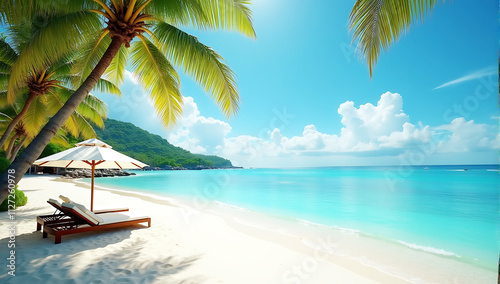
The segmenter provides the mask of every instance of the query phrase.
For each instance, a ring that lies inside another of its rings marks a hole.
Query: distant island
[[[233,166],[230,160],[218,156],[210,155],[194,154],[186,150],[171,144],[165,139],[158,135],[153,134],[136,126],[132,123],[124,122],[112,119],[106,119],[104,130],[94,126],[98,139],[99,139],[111,145],[113,149],[131,157],[150,165],[143,170],[191,170],[214,169],[224,169],[241,168]],[[59,146],[51,143],[47,146],[40,157],[44,157],[64,150],[73,147],[79,140],[69,136],[70,146],[66,147]]]

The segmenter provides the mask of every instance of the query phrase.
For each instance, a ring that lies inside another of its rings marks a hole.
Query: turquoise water
[[[137,176],[96,179],[96,185],[127,189],[183,198],[201,206],[209,199],[280,217],[291,218],[361,231],[366,234],[405,246],[465,262],[494,271],[498,266],[499,245],[498,223],[500,178],[497,166],[429,166],[429,168],[419,167],[344,167],[297,169],[265,169],[137,172]]]

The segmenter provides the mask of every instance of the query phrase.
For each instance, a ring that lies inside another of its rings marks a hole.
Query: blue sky
[[[348,16],[355,1],[254,0],[252,6],[257,40],[252,40],[232,32],[206,32],[188,30],[223,56],[237,76],[242,103],[237,116],[227,119],[201,88],[187,76],[182,75],[182,92],[185,97],[185,114],[174,128],[164,129],[156,117],[143,89],[129,75],[122,89],[124,97],[117,99],[107,95],[99,94],[109,105],[109,117],[129,122],[166,138],[172,143],[194,152],[220,155],[232,160],[234,164],[249,167],[430,164],[497,163],[500,140],[498,133],[498,2],[491,0],[470,1],[458,0],[439,3],[423,22],[416,23],[388,52],[381,55],[370,81],[367,64],[355,51],[348,29]]]

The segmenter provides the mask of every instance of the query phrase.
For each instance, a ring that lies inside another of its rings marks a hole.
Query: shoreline
[[[115,281],[158,283],[296,283],[297,279],[302,283],[327,283],[333,281],[348,283],[409,283],[383,275],[376,271],[368,277],[328,261],[320,261],[316,267],[309,266],[310,256],[257,236],[244,234],[230,226],[224,218],[211,214],[141,195],[127,196],[121,192],[96,189],[94,202],[95,208],[129,207],[131,212],[141,211],[152,218],[151,229],[140,225],[131,227],[65,236],[60,244],[55,245],[52,238],[43,239],[40,232],[35,231],[35,216],[53,213],[52,208],[45,202],[50,198],[57,198],[61,194],[69,197],[77,202],[87,205],[90,200],[90,192],[74,183],[55,181],[53,177],[24,177],[20,183],[20,187],[28,197],[28,204],[16,210],[17,231],[16,236],[16,276],[12,277],[5,272],[0,277],[1,283],[91,283],[108,283]],[[4,244],[8,238],[8,223],[2,222],[0,226],[0,238]],[[298,275],[294,271],[295,265],[300,265]],[[8,212],[1,212],[0,217],[5,218]],[[280,240],[291,240],[286,236],[280,236]],[[264,236],[264,232],[258,232],[258,236]],[[1,251],[6,254],[4,245]]]
[[[404,280],[372,265],[361,257],[355,258],[342,256],[343,249],[352,245],[349,239],[358,240],[358,244],[367,246],[367,239],[354,232],[339,233],[327,228],[304,223],[300,229],[293,220],[279,220],[259,213],[237,208],[231,205],[211,206],[202,210],[188,205],[185,200],[146,193],[96,186],[95,207],[122,207],[126,204],[132,211],[138,209],[152,217],[152,228],[128,228],[107,232],[63,237],[63,244],[53,245],[53,239],[41,239],[41,232],[34,232],[35,222],[33,216],[50,213],[52,209],[45,201],[50,197],[57,198],[59,194],[66,195],[78,202],[88,205],[90,190],[85,182],[44,176],[24,177],[20,183],[29,199],[27,206],[17,209],[23,221],[18,225],[21,241],[25,241],[32,250],[43,251],[25,260],[47,262],[56,256],[50,253],[51,249],[61,250],[70,253],[66,247],[89,243],[85,250],[75,253],[74,257],[96,253],[101,256],[106,247],[121,247],[138,240],[145,243],[137,253],[144,258],[144,254],[153,259],[161,259],[165,251],[173,252],[167,262],[171,263],[190,255],[196,255],[196,263],[176,275],[163,274],[156,278],[178,283],[176,279],[189,279],[187,283],[328,283],[334,281],[344,283],[427,283],[421,279]],[[35,272],[43,275],[50,274],[49,279],[62,278],[58,273],[46,272],[43,266],[38,268],[30,265],[31,272],[21,277],[6,279],[0,274],[0,279],[14,281],[6,283],[27,283],[24,278]],[[103,274],[118,277],[123,266],[134,266],[134,262],[124,259],[121,264],[109,264]],[[95,238],[107,244],[103,247],[90,245]],[[127,268],[138,280],[147,276]],[[0,239],[4,240],[5,229],[0,225]],[[134,254],[134,247],[126,249],[126,254]],[[151,260],[142,260],[141,266],[150,264]],[[477,282],[462,283],[487,283],[476,278]],[[171,265],[182,266],[181,261]],[[395,252],[388,251],[388,258]],[[32,217],[24,220],[23,215]],[[118,242],[109,241],[118,238]],[[70,266],[69,271],[76,270]],[[89,283],[84,281],[76,283]]]
[[[404,281],[412,281],[416,283],[437,282],[439,283],[454,278],[455,283],[494,283],[497,271],[486,267],[480,266],[471,259],[467,261],[459,255],[440,249],[394,239],[383,238],[358,230],[321,224],[293,217],[266,213],[216,201],[211,201],[207,209],[193,201],[195,197],[163,195],[155,192],[144,192],[140,189],[126,188],[109,188],[98,184],[100,189],[120,192],[128,194],[151,197],[155,200],[166,199],[178,206],[183,206],[189,208],[195,207],[199,210],[224,218],[228,224],[244,233],[250,233],[249,226],[258,231],[267,231],[266,234],[278,234],[282,233],[273,229],[277,226],[284,226],[290,235],[303,240],[289,248],[297,250],[300,246],[302,254],[308,249],[313,250],[318,238],[322,238],[322,243],[327,238],[335,238],[341,247],[345,247],[344,252],[334,253],[329,256],[336,260],[337,265],[344,266],[346,262],[354,270],[360,271],[369,267],[384,275],[388,275]],[[76,179],[75,183],[87,186],[86,182]],[[245,223],[250,215],[254,215],[250,220],[251,225]],[[304,235],[309,237],[308,244],[304,243]],[[352,234],[358,241],[349,240]],[[404,270],[408,267],[418,267],[416,269]],[[376,250],[372,247],[381,247],[385,249]],[[362,247],[365,249],[349,249],[354,247]],[[446,267],[441,271],[435,267]],[[257,237],[264,239],[264,234]],[[399,256],[402,252],[406,256]],[[279,244],[281,241],[273,241]],[[463,278],[462,282],[458,280]]]
[[[317,238],[323,238],[322,243],[327,238],[334,237],[341,247],[346,246],[348,251],[352,247],[364,247],[364,249],[352,250],[347,254],[340,252],[331,254],[332,262],[338,265],[347,267],[359,274],[373,276],[374,271],[365,274],[367,267],[385,276],[389,276],[404,282],[393,282],[397,283],[428,283],[426,282],[441,283],[453,278],[454,283],[496,283],[497,276],[496,265],[494,270],[474,263],[474,259],[466,259],[452,252],[441,249],[395,239],[389,239],[354,229],[332,226],[288,216],[278,215],[257,211],[218,201],[210,201],[208,208],[201,208],[191,197],[183,196],[167,197],[158,193],[144,192],[140,189],[124,188],[117,189],[96,185],[102,190],[116,191],[127,194],[151,197],[155,199],[168,199],[176,205],[192,208],[224,218],[229,225],[241,232],[248,234],[254,231],[266,231],[264,235],[256,233],[257,238],[267,239],[268,234],[279,234],[283,232],[274,229],[276,225],[285,227],[289,234],[300,242],[288,247],[302,253],[315,248]],[[407,267],[419,267],[410,271],[399,270],[400,263]],[[374,250],[370,246],[387,248],[386,252]],[[356,243],[346,239],[352,236],[361,240]],[[245,223],[250,214],[255,216],[250,219],[250,224]],[[304,242],[304,235],[309,237],[309,244]],[[80,180],[74,181],[85,186],[86,183]],[[387,278],[381,283],[393,283]],[[441,271],[437,271],[436,266],[445,268]],[[273,240],[278,244],[282,243],[278,240]],[[399,256],[402,252],[406,256]],[[310,239],[315,239],[312,243]],[[369,251],[371,255],[365,253]]]
[[[246,224],[231,216],[225,216],[211,205],[203,211],[198,208],[193,208],[193,205],[188,205],[188,200],[177,198],[167,197],[152,193],[138,192],[130,190],[106,187],[95,185],[94,190],[106,191],[129,197],[141,198],[146,201],[181,208],[188,210],[195,210],[186,214],[211,214],[223,219],[231,228],[250,236],[270,242],[305,255],[306,258],[311,256],[319,261],[327,261],[340,266],[356,274],[369,279],[366,283],[392,283],[397,284],[412,283],[395,275],[389,274],[379,270],[375,267],[361,265],[356,261],[343,258],[335,257],[331,255],[323,259],[314,255],[317,249],[309,246],[304,243],[304,239],[300,236],[292,235],[270,229],[266,229],[261,227],[250,224]],[[267,218],[271,225],[276,221],[274,217],[268,215],[232,205],[219,202],[210,202],[224,206],[231,210],[237,210],[246,214],[251,213],[259,215],[259,218]],[[88,184],[80,179],[73,179],[69,181],[80,187],[88,188]],[[290,277],[279,283],[295,283],[294,279],[298,277]],[[324,240],[321,249],[328,250],[327,244],[328,240]],[[60,179],[55,179],[54,181],[66,182],[68,180]],[[314,250],[313,254],[310,253],[310,249]],[[323,281],[331,281],[331,279],[326,279]],[[278,220],[279,223],[285,220]],[[300,280],[300,274],[297,275]]]

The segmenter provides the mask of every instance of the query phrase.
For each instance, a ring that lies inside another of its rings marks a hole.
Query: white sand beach
[[[15,266],[15,276],[7,275],[8,268],[2,267],[1,283],[239,283],[409,283],[380,272],[375,269],[328,255],[328,240],[318,242],[318,246],[306,246],[301,238],[283,234],[276,230],[261,230],[235,222],[236,218],[200,211],[178,204],[173,200],[160,200],[149,196],[110,190],[96,189],[94,204],[95,209],[129,207],[131,215],[149,215],[152,219],[152,226],[138,225],[130,227],[67,236],[63,236],[61,244],[54,244],[54,237],[42,238],[42,233],[36,230],[36,216],[53,213],[53,209],[46,201],[62,194],[77,202],[88,205],[90,201],[90,190],[86,187],[71,181],[62,181],[52,176],[29,176],[22,179],[19,185],[29,198],[28,204],[16,210]],[[3,221],[0,225],[1,255],[8,257],[9,228],[12,223]],[[0,220],[8,220],[7,212],[1,212]]]

